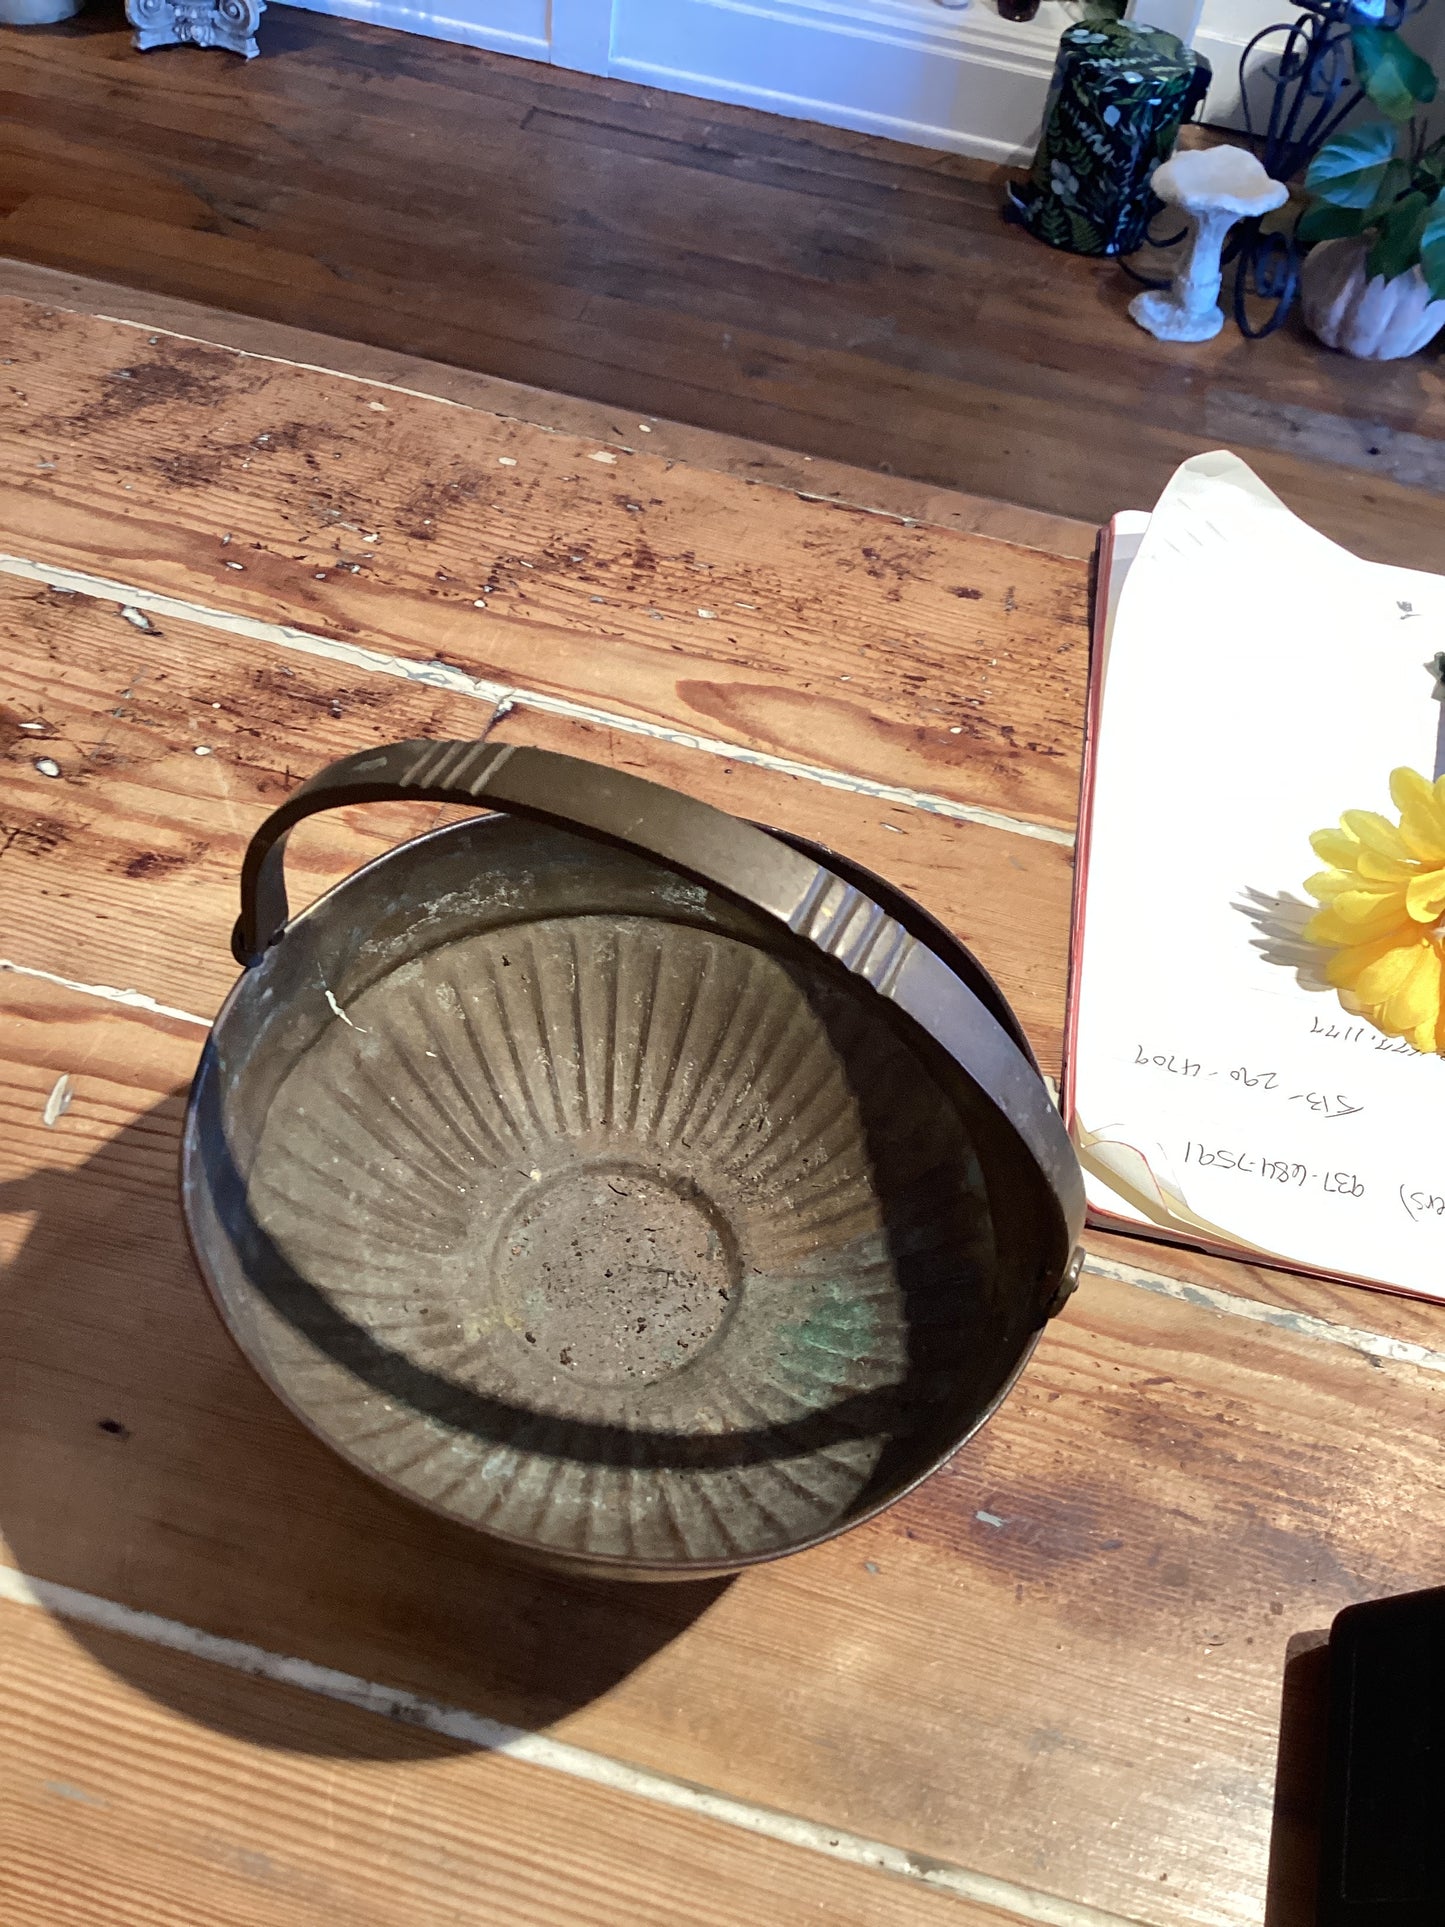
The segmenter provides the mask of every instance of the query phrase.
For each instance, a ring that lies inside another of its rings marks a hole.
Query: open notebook
[[[1299,936],[1315,905],[1301,886],[1321,866],[1308,837],[1354,807],[1396,816],[1387,787],[1395,766],[1440,772],[1444,713],[1428,663],[1445,645],[1445,578],[1362,562],[1299,521],[1235,456],[1215,452],[1184,464],[1152,513],[1117,516],[1101,543],[1063,1101],[1097,1222],[1445,1299],[1445,1059],[1421,1054],[1346,1013],[1320,972],[1327,953]]]

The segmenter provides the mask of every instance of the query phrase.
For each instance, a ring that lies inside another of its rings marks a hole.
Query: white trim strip
[[[27,966],[0,957],[0,974],[11,973],[43,981],[76,993],[105,1000],[155,1016],[183,1021],[210,1030],[212,1020],[175,1007],[162,1004],[144,993],[135,990],[80,982],[37,968]]]
[[[1348,1349],[1372,1358],[1411,1365],[1430,1372],[1445,1373],[1445,1352],[1415,1343],[1332,1322],[1324,1318],[1148,1271],[1133,1265],[1092,1255],[1087,1256],[1084,1271],[1184,1303],[1284,1331],[1296,1336]]]
[[[444,663],[393,655],[291,626],[223,611],[66,568],[50,567],[0,552],[0,573],[66,592],[84,594],[162,617],[168,617],[339,663],[364,672],[387,675],[481,701],[494,710],[503,700],[556,716],[638,736],[870,798],[878,802],[945,817],[1072,849],[1073,833],[987,808],[786,758],[534,690],[475,677]]]
[[[128,317],[95,312],[92,319],[205,348],[219,346],[238,357],[305,372],[309,372],[410,398],[479,413],[491,414],[501,421],[513,421],[548,434],[569,434],[579,441],[595,440],[599,445],[630,454],[637,453],[633,446],[602,436],[590,436],[580,430],[556,427],[548,423],[423,389],[413,388],[384,378],[310,362],[218,340],[215,335],[196,336],[170,326]],[[505,378],[497,378],[499,385],[524,386],[505,382]],[[469,371],[458,368],[455,372],[466,375]],[[548,391],[535,390],[540,396]]]
[[[1122,1917],[779,1811],[755,1805],[552,1738],[315,1663],[202,1630],[0,1565],[0,1601],[45,1610],[61,1620],[135,1638],[257,1678],[299,1689],[416,1727],[465,1745],[859,1867],[896,1875],[1046,1927],[1137,1927]]]

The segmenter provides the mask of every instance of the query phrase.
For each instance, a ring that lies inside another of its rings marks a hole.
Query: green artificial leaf
[[[1445,299],[1445,193],[1438,196],[1429,211],[1422,227],[1418,243],[1421,269],[1433,299]]]
[[[1366,212],[1366,223],[1370,224],[1377,220],[1395,199],[1414,185],[1409,164],[1402,159],[1394,159],[1388,163],[1373,201]]]
[[[1434,100],[1437,88],[1436,76],[1429,64],[1404,43],[1397,31],[1361,21],[1350,29],[1357,78],[1370,100],[1394,122],[1409,120],[1417,105]]]
[[[1296,232],[1297,238],[1301,245],[1308,248],[1326,240],[1360,234],[1367,221],[1367,211],[1362,209],[1335,207],[1325,203],[1317,203],[1301,217]]]
[[[1301,244],[1307,248],[1327,239],[1356,235],[1381,226],[1391,206],[1411,185],[1411,168],[1404,162],[1395,158],[1387,164],[1380,178],[1375,197],[1367,207],[1341,206],[1318,200],[1301,218],[1296,231]]]
[[[1331,205],[1366,209],[1374,203],[1394,155],[1395,135],[1388,122],[1373,122],[1336,137],[1322,148],[1309,167],[1304,183],[1308,192]]]
[[[1445,143],[1437,142],[1428,147],[1419,157],[1414,166],[1414,174],[1416,181],[1438,186],[1445,185]]]
[[[1387,280],[1394,279],[1417,263],[1422,235],[1430,209],[1430,202],[1424,194],[1417,191],[1404,196],[1393,204],[1382,219],[1377,237],[1368,255],[1367,270],[1370,276],[1382,276]]]

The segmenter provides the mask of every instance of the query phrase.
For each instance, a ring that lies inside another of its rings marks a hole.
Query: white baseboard
[[[758,108],[998,162],[1026,161],[1035,146],[1065,11],[1048,0],[1036,22],[1010,23],[979,3],[965,12],[947,12],[932,2],[894,6],[809,6],[806,0],[782,0],[750,7],[745,0],[617,0],[609,71],[622,78]]]
[[[304,10],[361,21],[429,37],[546,62],[552,59],[547,0],[475,0],[475,4],[463,4],[459,15],[403,4],[401,0],[286,0]]]
[[[1042,97],[1036,111],[1031,96],[1015,125],[1030,124],[1033,132],[1021,142],[1011,133],[991,135],[975,130],[948,128],[886,112],[875,112],[707,75],[698,75],[640,61],[613,60],[607,72],[620,78],[701,98],[757,108],[765,111],[1008,165],[1023,165],[1031,158],[1040,128]]]
[[[1058,0],[1045,0],[1032,23],[1004,22],[990,0],[977,0],[960,12],[928,0],[433,0],[433,8],[398,0],[294,0],[309,9],[481,47],[999,162],[1027,161],[1037,139],[1058,40],[1070,17]]]
[[[963,12],[946,10],[931,0],[638,0],[615,0],[609,71],[625,78],[1001,162],[1027,159],[1037,139],[1059,36],[1067,22],[1061,5],[1047,0],[1034,23],[1007,23],[980,0]]]

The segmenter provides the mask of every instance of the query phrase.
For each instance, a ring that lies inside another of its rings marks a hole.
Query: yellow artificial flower
[[[1304,937],[1333,951],[1324,969],[1347,1011],[1366,1018],[1386,1035],[1406,1038],[1417,1050],[1434,1054],[1445,1048],[1445,779],[1432,783],[1414,770],[1402,767],[1391,774],[1390,794],[1401,815],[1397,826],[1375,811],[1345,811],[1339,828],[1316,832],[1310,840],[1317,855],[1333,866],[1309,878],[1304,888],[1323,906],[1304,928]]]

